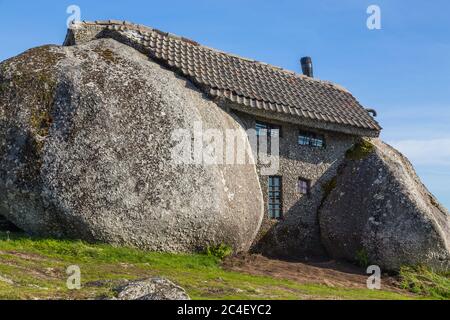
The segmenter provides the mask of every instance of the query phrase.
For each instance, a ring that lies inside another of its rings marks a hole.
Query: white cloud
[[[450,138],[443,138],[439,139],[408,140],[391,141],[388,143],[407,156],[414,165],[439,166],[450,166]]]

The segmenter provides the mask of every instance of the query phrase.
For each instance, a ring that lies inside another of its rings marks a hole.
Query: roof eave
[[[316,120],[284,113],[277,112],[253,108],[232,102],[232,101],[222,97],[214,99],[216,102],[223,107],[232,109],[244,113],[263,118],[300,125],[301,126],[333,132],[342,133],[355,136],[368,137],[375,138],[379,137],[381,129],[380,130],[358,127],[342,124],[328,122]]]

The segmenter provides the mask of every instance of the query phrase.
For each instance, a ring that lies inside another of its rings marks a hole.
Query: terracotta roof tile
[[[248,108],[261,108],[300,117],[342,125],[361,128],[378,133],[382,128],[348,91],[337,85],[328,82],[310,78],[260,62],[255,61],[229,54],[200,45],[194,41],[142,26],[126,23],[122,24],[107,22],[95,23],[83,22],[82,26],[101,26],[116,35],[101,34],[106,37],[120,38],[143,45],[150,56],[158,60],[197,83],[213,96],[224,97],[230,100],[244,105]]]

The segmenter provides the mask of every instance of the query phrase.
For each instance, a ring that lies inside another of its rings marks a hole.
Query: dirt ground
[[[270,259],[260,255],[252,255],[246,254],[227,258],[223,263],[223,267],[228,270],[246,273],[254,275],[260,275],[291,280],[301,283],[312,283],[321,284],[333,287],[358,288],[367,288],[366,282],[369,275],[365,273],[364,269],[345,262],[332,260],[321,262],[294,262]],[[385,290],[406,293],[399,286],[396,278],[382,273],[381,289]]]

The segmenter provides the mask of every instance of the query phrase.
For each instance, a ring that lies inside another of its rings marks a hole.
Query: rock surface
[[[0,214],[25,231],[39,236],[66,237],[133,246],[146,249],[178,252],[198,250],[210,244],[228,243],[237,251],[247,251],[255,236],[263,217],[263,203],[261,190],[254,165],[184,165],[173,162],[172,151],[177,142],[171,135],[176,129],[192,129],[194,122],[201,122],[204,129],[237,130],[237,141],[249,147],[245,132],[234,117],[224,111],[201,93],[189,82],[168,71],[135,50],[110,39],[103,39],[72,47],[45,46],[33,49],[0,64]]]
[[[10,231],[17,232],[21,230],[18,228],[4,217],[0,215],[0,231]]]
[[[448,212],[421,183],[409,161],[400,153],[388,145],[378,140],[373,140],[373,151],[361,159],[347,159],[336,179],[336,186],[326,199],[319,214],[322,240],[327,250],[333,257],[354,260],[368,258],[369,262],[389,270],[397,270],[400,266],[422,264],[438,270],[448,270],[450,266],[450,216]]]
[[[146,280],[134,281],[129,283],[116,289],[117,295],[114,299],[121,300],[190,300],[190,298],[183,288],[164,278],[151,278]]]

